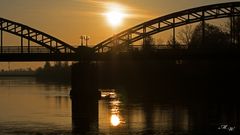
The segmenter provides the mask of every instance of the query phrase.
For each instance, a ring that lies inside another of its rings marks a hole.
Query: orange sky
[[[0,9],[0,17],[12,20],[29,26],[47,33],[60,39],[72,45],[76,46],[80,44],[80,35],[86,35],[90,36],[90,43],[92,46],[104,40],[114,34],[138,24],[157,17],[181,10],[199,6],[212,4],[217,3],[226,2],[230,2],[230,0],[160,0],[1,0]],[[124,20],[122,25],[114,29],[107,23],[106,18],[103,14],[108,10],[109,3],[116,3],[122,6],[124,11],[128,16]],[[5,36],[4,43],[10,45],[15,44],[20,42],[10,36]],[[2,63],[0,69],[6,68],[6,63]],[[37,64],[27,64],[31,67]]]

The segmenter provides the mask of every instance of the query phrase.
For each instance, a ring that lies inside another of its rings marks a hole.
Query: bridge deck
[[[124,52],[116,54],[110,53],[100,53],[102,54],[97,53],[89,55],[78,53],[71,53],[67,54],[61,53],[58,54],[54,53],[20,53],[22,54],[14,53],[0,53],[0,61],[79,61],[83,60],[92,61],[118,61],[125,60],[123,61],[130,60],[188,60],[207,59],[205,60],[212,59],[220,60],[223,59],[230,59],[228,60],[240,59],[240,49],[224,49],[212,50],[199,50],[173,49],[163,49],[159,50],[155,50],[154,52]]]
[[[39,61],[78,61],[79,56],[78,58],[77,54],[60,54],[62,53],[57,54],[53,53],[54,54],[44,53],[24,53],[20,54],[16,53],[7,53],[3,54],[0,54],[0,61],[5,62],[19,62],[24,61],[28,62]]]

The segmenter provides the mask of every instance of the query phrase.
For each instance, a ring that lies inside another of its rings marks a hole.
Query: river
[[[202,104],[196,104],[193,106],[192,104],[163,102],[159,100],[150,100],[144,95],[139,94],[134,98],[128,93],[120,88],[118,89],[100,89],[101,93],[101,99],[98,101],[97,116],[91,116],[97,119],[95,124],[91,126],[90,130],[86,131],[87,134],[113,135],[126,135],[130,134],[143,135],[156,135],[161,134],[165,135],[174,134],[193,134],[201,132],[214,133],[229,133],[233,134],[238,133],[239,123],[239,107],[234,105]],[[71,135],[73,127],[78,127],[72,118],[72,102],[69,95],[70,89],[70,85],[63,85],[55,83],[41,83],[30,77],[9,77],[3,78],[0,78],[0,134],[9,135],[42,135],[56,135],[60,134],[65,135]],[[157,97],[162,98],[158,94]]]

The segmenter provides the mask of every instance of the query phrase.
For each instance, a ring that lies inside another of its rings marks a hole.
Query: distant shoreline
[[[36,77],[36,72],[0,72],[0,77],[26,77],[27,76]]]
[[[36,77],[35,73],[34,75],[0,75],[0,77]]]
[[[1,79],[14,78],[20,78],[18,79],[25,78],[33,78],[37,80],[35,81],[46,83],[52,82],[54,83],[69,84],[70,84],[71,81],[70,80],[65,78],[63,79],[56,78],[54,77],[52,78],[48,76],[49,77],[45,76],[46,77],[42,76],[38,76],[37,74],[12,74],[4,75],[0,73],[0,81]]]

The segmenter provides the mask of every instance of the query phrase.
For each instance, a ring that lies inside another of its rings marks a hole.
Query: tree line
[[[240,17],[231,17],[227,22],[222,25],[219,26],[215,25],[205,22],[198,23],[194,28],[193,25],[187,25],[184,27],[177,33],[175,38],[174,39],[172,35],[170,37],[165,44],[165,45],[169,46],[173,48],[181,48],[181,46],[185,46],[190,49],[215,49],[236,48],[240,48]],[[154,46],[161,45],[162,43],[161,39],[159,42],[155,41],[153,37],[149,36],[147,36],[144,41],[143,44],[142,50],[149,50],[154,49]]]
[[[67,63],[69,62],[56,62],[53,66],[47,61],[44,66],[37,69],[36,72],[36,76],[38,80],[45,81],[53,81],[64,82],[68,82],[66,83],[70,82],[71,78],[71,66]]]

